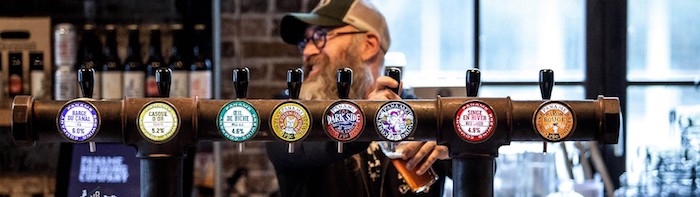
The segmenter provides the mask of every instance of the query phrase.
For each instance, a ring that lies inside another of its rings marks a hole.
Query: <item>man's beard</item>
[[[309,100],[327,100],[338,99],[337,80],[337,70],[346,67],[352,69],[353,73],[351,89],[349,95],[349,99],[361,99],[365,98],[367,91],[374,81],[371,74],[371,69],[362,60],[359,55],[358,48],[358,42],[353,42],[346,50],[342,52],[341,57],[338,61],[331,62],[328,56],[322,53],[312,57],[304,64],[312,64],[318,69],[322,69],[318,75],[312,78],[307,78],[302,85],[300,95],[300,99]],[[310,70],[305,70],[305,72],[310,72]]]

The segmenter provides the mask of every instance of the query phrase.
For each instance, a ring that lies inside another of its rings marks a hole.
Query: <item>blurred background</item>
[[[695,193],[700,182],[700,98],[700,33],[700,26],[695,25],[700,19],[700,1],[688,0],[443,0],[371,0],[387,17],[392,39],[387,65],[403,66],[405,88],[420,98],[434,98],[439,94],[443,96],[465,96],[464,73],[468,68],[479,68],[482,73],[481,97],[510,97],[515,100],[539,100],[538,71],[545,68],[554,69],[556,85],[551,96],[555,100],[595,99],[599,95],[619,97],[623,108],[623,129],[618,145],[602,146],[590,143],[550,143],[548,154],[542,154],[542,143],[516,143],[501,148],[495,182],[496,196],[546,196],[561,190],[558,186],[570,181],[577,188],[592,187],[593,195],[602,195],[606,178],[616,196],[690,195]],[[301,65],[300,54],[295,46],[285,44],[279,37],[278,23],[286,12],[309,12],[319,0],[53,0],[4,0],[0,9],[0,23],[28,17],[45,17],[50,19],[50,26],[42,27],[53,33],[57,24],[68,23],[77,28],[75,43],[79,46],[85,24],[95,25],[101,43],[106,43],[105,25],[116,25],[118,58],[124,60],[127,55],[127,24],[137,24],[140,30],[141,57],[146,61],[150,44],[149,25],[161,25],[162,55],[167,58],[173,54],[173,24],[182,24],[188,35],[194,35],[196,24],[204,25],[200,46],[211,63],[210,98],[221,99],[235,98],[231,77],[233,68],[249,67],[251,75],[249,98],[270,98],[286,89],[286,70]],[[8,55],[13,49],[4,44],[0,48],[2,65],[0,107],[0,196],[63,196],[71,182],[80,182],[67,173],[74,170],[81,148],[68,144],[40,144],[34,147],[14,147],[8,132],[10,94],[7,90]],[[246,142],[243,152],[238,152],[238,144],[202,142],[190,151],[188,162],[192,172],[189,185],[193,196],[274,196],[277,186],[273,169],[265,154],[264,143]],[[53,60],[46,58],[47,82],[44,87],[52,91]],[[195,39],[183,39],[186,52],[196,45]],[[113,149],[123,149],[127,158],[132,148],[118,146]],[[122,163],[132,168],[139,166],[126,160]],[[528,173],[517,174],[524,167]]]

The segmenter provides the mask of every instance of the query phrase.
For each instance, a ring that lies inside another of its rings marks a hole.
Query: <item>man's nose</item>
[[[304,57],[308,57],[315,54],[319,53],[321,51],[311,42],[310,42],[306,44],[302,51],[302,53]]]

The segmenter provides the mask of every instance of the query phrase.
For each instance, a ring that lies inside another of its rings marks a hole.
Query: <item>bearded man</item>
[[[353,70],[353,82],[349,95],[349,99],[390,100],[401,100],[400,96],[388,89],[401,87],[401,83],[387,76],[382,76],[384,57],[390,45],[390,36],[384,17],[368,0],[322,0],[311,13],[291,13],[284,16],[281,22],[280,33],[284,41],[298,46],[303,55],[304,70],[308,75],[301,86],[300,100],[328,100],[337,99],[336,74],[338,69],[348,67]],[[433,167],[440,178],[430,189],[419,193],[413,193],[386,156],[379,149],[376,143],[353,142],[344,144],[344,153],[336,153],[336,142],[306,142],[294,143],[294,154],[287,153],[287,143],[279,142],[271,142],[267,144],[268,154],[275,168],[281,196],[441,196],[445,174],[449,174],[449,162],[435,162],[439,159],[443,160],[448,159],[447,147],[438,145],[434,141],[405,143],[402,147],[402,159],[407,160],[406,169],[416,171],[420,176]]]

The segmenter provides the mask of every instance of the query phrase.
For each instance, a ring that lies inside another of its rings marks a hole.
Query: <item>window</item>
[[[693,82],[700,74],[700,40],[700,26],[695,25],[700,20],[699,1],[686,0],[651,1],[641,0],[629,0],[628,5],[628,54],[627,58],[628,66],[627,78],[630,84],[627,88],[627,145],[626,143],[628,177],[638,178],[640,172],[647,167],[644,160],[648,151],[652,156],[663,150],[686,148],[688,144],[681,143],[683,137],[697,137],[685,135],[683,122],[688,122],[688,115],[697,116],[700,112],[694,112],[687,110],[700,106],[700,89],[692,86]]]

